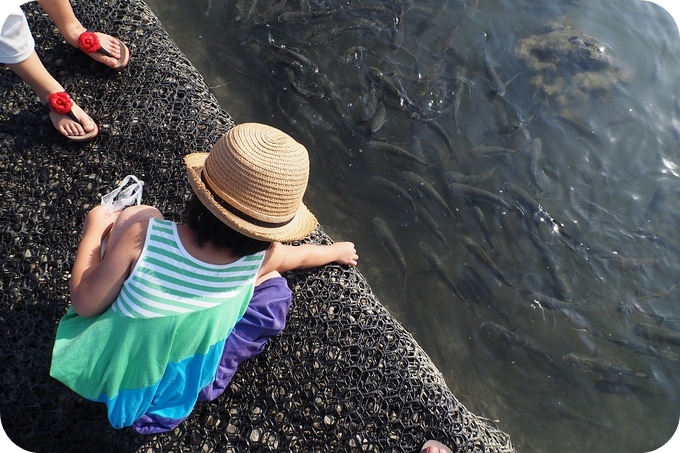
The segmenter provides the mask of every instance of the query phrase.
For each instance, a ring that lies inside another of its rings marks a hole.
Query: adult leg
[[[67,43],[77,48],[78,46],[78,39],[86,29],[75,15],[69,0],[39,0],[37,1],[54,22]],[[122,42],[105,33],[95,32],[102,48],[108,52],[110,56],[95,52],[87,54],[96,60],[112,68],[117,69],[126,66],[129,58],[129,51]]]

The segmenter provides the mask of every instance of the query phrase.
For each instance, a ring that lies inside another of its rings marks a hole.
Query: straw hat
[[[188,180],[199,199],[216,217],[230,227],[252,238],[277,242],[301,239],[309,235],[317,226],[317,220],[302,202],[309,175],[309,160],[306,148],[280,130],[266,125],[255,123],[244,123],[234,127],[224,134],[208,153],[200,152],[189,154],[184,157],[188,172]]]

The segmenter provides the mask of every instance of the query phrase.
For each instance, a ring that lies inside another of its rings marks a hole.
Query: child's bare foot
[[[46,105],[49,110],[49,116],[55,128],[63,135],[72,140],[79,141],[85,141],[90,140],[97,136],[99,130],[95,122],[76,104],[75,104],[65,92],[51,94]]]
[[[429,440],[423,445],[421,449],[421,453],[452,453],[452,450],[447,446],[437,441],[433,440]]]

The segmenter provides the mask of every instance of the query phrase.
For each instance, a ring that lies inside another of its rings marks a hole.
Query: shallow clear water
[[[452,392],[473,412],[498,422],[519,451],[651,451],[665,443],[678,424],[680,307],[679,224],[680,106],[678,96],[680,38],[673,20],[656,5],[636,0],[494,0],[466,1],[382,2],[290,2],[276,15],[271,2],[204,0],[148,1],[169,32],[204,77],[225,109],[239,122],[258,121],[275,125],[299,139],[310,151],[312,173],[306,201],[334,240],[353,240],[359,249],[361,271],[382,303],[415,337],[443,373]],[[382,240],[376,224],[388,226],[403,257],[403,266]],[[495,92],[483,64],[484,53],[506,90],[502,96]],[[385,109],[385,122],[369,123],[376,116],[369,93],[372,85]],[[518,186],[539,204],[517,204],[509,191]],[[569,357],[600,359],[592,370],[570,366]],[[452,172],[479,178],[451,192]],[[497,154],[483,157],[469,150],[484,144],[505,148]],[[334,9],[332,14],[294,18],[280,13]],[[660,326],[670,331],[666,339],[650,339],[643,331]],[[527,41],[532,36],[546,33],[545,24],[560,22],[562,32]],[[516,334],[515,340],[493,338],[500,325]],[[374,142],[387,142],[411,153],[399,156]],[[394,17],[401,17],[403,41],[395,41]],[[632,349],[637,345],[664,355],[660,359]],[[482,189],[483,195],[460,196],[462,190]],[[535,68],[527,57],[555,65]],[[430,193],[417,178],[423,178],[436,193]]]

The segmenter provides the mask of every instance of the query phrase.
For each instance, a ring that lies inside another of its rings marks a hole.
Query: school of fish
[[[622,69],[593,36],[581,37],[568,20],[570,37],[562,53],[551,55],[549,83],[536,90],[541,81],[524,59],[550,51],[544,40],[525,40],[509,47],[479,18],[480,0],[442,0],[436,8],[425,8],[410,0],[393,0],[356,2],[235,0],[233,20],[248,58],[237,69],[259,81],[276,122],[309,149],[313,164],[333,176],[333,191],[352,203],[361,203],[374,213],[366,219],[357,219],[350,206],[337,206],[349,218],[373,232],[376,242],[384,246],[384,265],[401,293],[418,292],[418,280],[437,287],[443,299],[462,303],[487,342],[511,355],[521,351],[541,363],[548,379],[559,381],[561,385],[588,385],[600,392],[626,396],[639,393],[656,376],[648,369],[637,369],[625,363],[629,353],[644,360],[678,361],[680,324],[657,307],[672,297],[677,282],[648,297],[636,293],[627,300],[603,300],[582,294],[581,287],[594,285],[598,276],[614,274],[633,279],[636,271],[661,267],[677,257],[670,248],[671,241],[641,225],[629,234],[654,245],[654,256],[637,257],[589,242],[590,222],[596,216],[598,202],[595,196],[584,202],[584,223],[571,221],[554,202],[543,202],[546,187],[558,176],[547,164],[545,141],[540,132],[545,125],[563,130],[579,144],[584,158],[607,181],[607,167],[599,162],[597,127],[583,120],[583,110],[572,111],[576,97],[563,104],[551,102],[554,91],[561,89],[560,64],[577,54],[585,67],[592,57],[567,46],[587,46],[595,59],[588,71],[607,79],[607,63],[620,74]],[[555,335],[587,338],[579,350],[563,351],[538,342],[527,318],[550,325]],[[478,125],[467,120],[465,113],[473,109],[488,112],[488,123]],[[559,41],[561,28],[549,24],[550,38]],[[613,127],[634,119],[623,117],[602,127]],[[620,350],[620,357],[602,356],[601,350]],[[593,281],[578,281],[579,275],[593,276]],[[630,321],[632,316],[645,317],[643,322]],[[579,95],[589,88],[580,84]],[[599,313],[607,311],[607,322]]]

